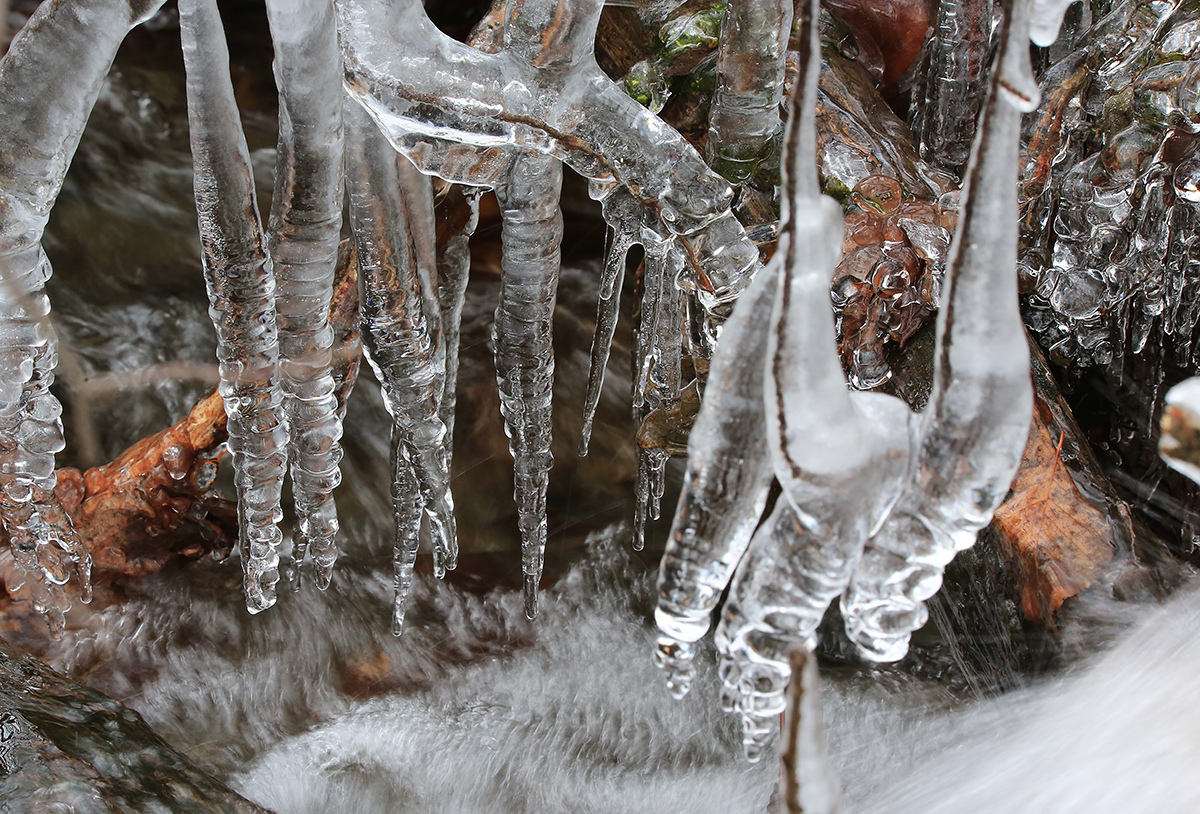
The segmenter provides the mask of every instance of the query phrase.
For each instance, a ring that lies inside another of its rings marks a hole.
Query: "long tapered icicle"
[[[820,682],[816,654],[799,647],[790,653],[791,678],[784,727],[784,742],[780,758],[780,786],[782,809],[778,814],[837,814],[841,809],[841,791],[840,784],[829,759],[820,694]]]
[[[937,369],[929,406],[923,415],[918,469],[898,507],[871,542],[842,603],[848,633],[866,657],[884,662],[899,659],[907,652],[909,636],[927,619],[924,603],[941,585],[943,570],[957,552],[973,545],[977,534],[1006,495],[1024,447],[1032,404],[1028,349],[1014,283],[1017,254],[1017,177],[1021,114],[1036,107],[1036,90],[1028,64],[1028,0],[1012,0],[997,71],[979,126],[943,288],[943,305],[938,316]]]
[[[359,261],[359,275],[367,356],[382,385],[387,408],[393,420],[393,431],[403,446],[402,459],[413,472],[433,539],[435,570],[439,576],[456,565],[457,547],[452,495],[449,486],[449,457],[445,442],[446,431],[438,412],[446,373],[438,336],[439,312],[431,277],[435,266],[432,194],[429,181],[393,150],[358,105],[348,100],[346,110],[348,184],[351,220]],[[419,529],[397,529],[398,545],[410,545]],[[398,522],[419,522],[420,517],[406,510],[397,514]],[[407,594],[397,593],[397,614],[402,616]],[[397,578],[397,586],[406,587],[408,583]]]
[[[264,242],[255,196],[252,169],[229,74],[229,57],[221,20],[214,0],[183,0],[179,9],[187,82],[189,123],[195,172],[195,192],[211,316],[218,334],[219,386],[228,418],[229,442],[234,464],[247,606],[254,613],[273,605],[278,572],[280,496],[286,462],[286,432],[281,417],[280,392],[277,382],[278,344],[274,302],[275,284]]]
[[[587,456],[596,410],[599,403],[607,365],[615,332],[628,252],[638,240],[644,211],[640,203],[625,190],[615,185],[600,185],[592,184],[592,196],[601,200],[606,222],[610,223],[605,255],[605,263],[600,282],[596,325],[591,350],[587,392],[585,398],[583,426],[579,448],[579,456]]]
[[[499,54],[486,54],[456,42],[436,30],[417,0],[387,3],[382,0],[352,0],[339,4],[348,89],[363,102],[396,146],[427,172],[480,186],[494,183],[514,147],[558,156],[587,178],[624,184],[639,200],[654,204],[688,256],[688,271],[682,279],[709,309],[734,300],[758,264],[758,252],[730,210],[732,188],[710,170],[681,136],[642,107],[600,71],[590,47],[601,5],[593,0],[579,5],[547,4],[551,12],[524,10],[537,36],[513,38]],[[465,152],[450,141],[478,149]],[[537,24],[554,31],[544,37]],[[480,165],[479,150],[491,159]],[[458,174],[470,169],[470,179]]]
[[[537,611],[537,590],[542,570],[547,531],[546,495],[551,464],[551,403],[554,368],[552,326],[559,269],[563,219],[558,205],[563,170],[558,159],[527,153],[518,157],[508,178],[495,190],[503,216],[501,293],[494,328],[495,358],[502,412],[514,462],[514,494],[518,507],[526,613],[531,619]]]
[[[49,390],[57,357],[57,337],[49,320],[50,307],[44,287],[52,268],[41,247],[42,234],[87,121],[118,48],[129,30],[155,13],[162,2],[129,2],[125,0],[88,0],[84,2],[49,1],[41,5],[13,42],[0,67],[0,99],[4,99],[0,127],[0,516],[9,535],[15,567],[8,589],[28,594],[37,609],[47,616],[53,635],[61,632],[69,602],[64,587],[73,570],[78,576],[82,600],[90,600],[90,559],[54,493],[54,455],[63,448],[60,404]]]
[[[763,367],[753,361],[766,357],[767,332],[778,279],[778,264],[763,269],[745,292],[722,331],[704,395],[704,404],[690,435],[688,445],[688,467],[668,543],[661,562],[655,619],[662,634],[657,641],[656,661],[666,673],[669,690],[679,698],[689,690],[693,674],[694,643],[707,634],[712,613],[751,538],[764,507],[773,473],[766,443],[761,395]]]
[[[276,307],[283,406],[289,433],[289,458],[298,525],[294,556],[298,563],[310,550],[316,567],[318,588],[328,587],[337,553],[335,537],[339,525],[332,490],[340,483],[341,433],[331,367],[333,335],[328,319],[341,228],[342,200],[342,79],[332,0],[271,0],[266,4],[275,54],[274,68],[279,94],[279,146],[267,245],[276,277]]]
[[[462,313],[465,302],[465,294],[470,274],[470,258],[469,241],[479,222],[479,200],[482,190],[464,187],[461,192],[468,210],[467,220],[455,234],[448,240],[437,270],[437,295],[441,324],[442,347],[445,359],[445,371],[443,395],[439,407],[439,414],[446,428],[446,447],[452,454],[454,431]]]
[[[745,182],[753,178],[762,162],[770,156],[781,129],[779,113],[784,79],[787,42],[792,27],[793,5],[792,0],[730,0],[720,27],[716,84],[709,116],[709,129],[705,147],[708,164],[732,182]]]

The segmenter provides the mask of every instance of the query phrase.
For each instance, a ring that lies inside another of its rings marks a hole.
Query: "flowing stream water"
[[[376,383],[364,372],[349,407],[340,502],[343,552],[329,591],[317,592],[310,573],[296,575],[276,608],[251,618],[241,600],[239,563],[206,561],[140,582],[123,603],[73,610],[64,639],[44,653],[52,665],[134,708],[171,744],[246,796],[279,812],[762,812],[772,794],[775,766],[743,762],[736,719],[719,711],[713,652],[701,649],[692,693],[672,701],[651,659],[654,553],[629,550],[634,464],[627,408],[628,354],[615,353],[588,460],[575,458],[597,279],[595,261],[577,261],[563,272],[557,320],[556,467],[552,477],[550,574],[556,579],[535,622],[523,614],[507,449],[498,423],[488,338],[498,282],[485,268],[473,275],[465,318],[455,481],[464,558],[451,585],[434,581],[423,553],[404,635],[390,635],[392,525],[388,492],[388,420]],[[1188,691],[1200,666],[1200,600],[1185,596],[1160,612],[1095,598],[1075,616],[1076,652],[1095,654],[1141,617],[1150,618],[1111,653],[1082,660],[1069,673],[999,697],[983,696],[916,670],[837,666],[825,672],[824,693],[832,759],[844,785],[846,812],[1188,812],[1200,810],[1200,787],[1191,780],[1200,750],[1200,717]],[[127,373],[166,363],[212,364],[214,344],[200,269],[178,56],[152,34],[138,34],[105,90],[56,209],[45,242],[57,270],[50,289],[63,339],[91,373]],[[211,381],[164,377],[149,386],[123,386],[87,406],[98,439],[97,460],[83,460],[71,391],[66,464],[94,464],[178,418],[212,387]],[[270,190],[274,140],[269,73],[243,60],[240,86],[260,190]],[[237,63],[239,39],[266,35],[229,23]],[[565,244],[595,242],[579,219]],[[661,525],[647,531],[649,541],[664,537]]]

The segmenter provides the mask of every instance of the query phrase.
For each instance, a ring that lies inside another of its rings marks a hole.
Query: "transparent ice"
[[[228,417],[229,446],[234,465],[247,608],[256,613],[274,605],[278,578],[281,510],[280,499],[286,466],[287,438],[277,374],[279,350],[276,314],[275,281],[258,214],[251,164],[229,74],[229,56],[221,19],[214,0],[185,0],[180,7],[181,34],[187,78],[189,124],[195,172],[195,193],[211,315],[218,334],[219,387]]]
[[[272,0],[266,5],[275,55],[274,68],[279,94],[279,144],[267,243],[277,284],[275,300],[279,340],[279,370],[285,418],[288,426],[291,478],[298,525],[293,558],[298,563],[311,551],[319,586],[328,587],[336,555],[337,514],[332,492],[339,482],[341,422],[337,409],[332,372],[333,333],[328,318],[340,237],[342,212],[342,86],[332,0]]]
[[[83,602],[90,598],[90,559],[55,495],[54,455],[63,449],[61,407],[50,391],[57,359],[57,337],[49,319],[50,307],[44,287],[52,268],[41,247],[42,234],[85,125],[118,48],[129,30],[154,14],[162,3],[101,0],[83,6],[53,0],[42,4],[12,44],[0,67],[0,96],[4,101],[4,114],[0,119],[0,422],[0,511],[16,566],[10,590],[23,592],[48,619],[53,633],[63,630],[63,613],[70,605],[64,586],[73,572],[78,576]]]
[[[815,2],[799,12],[800,69],[785,148],[781,248],[760,276],[777,278],[770,321],[756,316],[767,293],[741,300],[731,323],[755,331],[767,348],[761,406],[771,467],[784,490],[770,517],[754,533],[745,556],[735,570],[716,633],[725,707],[741,713],[747,757],[758,759],[774,734],[790,675],[789,652],[798,646],[811,650],[816,629],[829,603],[840,595],[848,632],[867,658],[892,661],[905,653],[909,634],[924,621],[923,603],[940,585],[942,569],[957,550],[969,546],[1005,494],[1023,450],[1032,400],[1027,347],[1016,298],[1016,177],[1021,111],[1035,107],[1037,95],[1024,43],[1028,36],[1027,4],[1019,0],[1003,31],[1003,43],[980,125],[942,290],[933,396],[924,414],[915,415],[895,397],[848,391],[835,344],[828,285],[842,247],[841,208],[818,193],[815,112],[820,56]],[[703,635],[712,601],[725,585],[736,552],[694,534],[696,514],[727,512],[734,506],[698,504],[695,478],[690,476],[664,562],[657,619],[665,635],[657,649],[675,692],[686,691],[688,644]],[[761,476],[752,446],[735,437],[721,440],[751,448],[742,476],[750,486],[739,505],[745,528],[753,528],[763,504],[755,496]],[[698,462],[714,440],[693,433]],[[720,374],[745,375],[726,362]],[[769,293],[767,280],[749,289]],[[715,374],[711,386],[727,387]]]

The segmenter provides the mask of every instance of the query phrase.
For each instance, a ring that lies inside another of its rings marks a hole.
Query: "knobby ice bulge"
[[[681,697],[693,682],[695,654],[724,595],[715,632],[724,705],[741,716],[746,756],[756,760],[774,737],[796,649],[814,650],[818,625],[836,599],[849,641],[871,662],[902,659],[951,558],[972,545],[1008,492],[1026,443],[1034,393],[1016,273],[1037,259],[1017,249],[1022,219],[1046,198],[1018,200],[1023,114],[1038,110],[1039,94],[1027,44],[1052,44],[1068,4],[1011,0],[980,35],[981,3],[942,3],[930,63],[947,78],[929,96],[945,109],[918,125],[920,158],[896,160],[929,197],[922,207],[896,208],[889,188],[841,184],[842,201],[870,201],[850,222],[833,196],[850,159],[818,131],[819,107],[831,105],[821,46],[831,35],[817,3],[730,1],[718,27],[704,152],[656,114],[666,61],[647,61],[616,82],[594,56],[602,2],[513,1],[498,6],[465,44],[439,31],[417,0],[271,0],[267,3],[279,100],[279,137],[270,212],[263,220],[216,1],[179,0],[200,239],[233,465],[245,603],[255,614],[274,605],[280,576],[282,497],[288,479],[296,516],[291,558],[311,558],[321,588],[334,577],[344,399],[338,399],[330,309],[342,234],[348,232],[359,290],[363,346],[392,420],[389,467],[395,528],[393,633],[402,634],[421,539],[430,539],[436,575],[455,568],[459,552],[450,479],[461,324],[482,190],[493,190],[501,218],[502,268],[492,341],[501,415],[513,462],[525,614],[536,616],[546,543],[555,358],[551,331],[561,273],[563,165],[586,179],[608,225],[580,448],[586,453],[625,287],[640,298],[633,350],[633,419],[645,431],[700,401],[687,442],[688,467],[660,573],[655,656],[673,693]],[[62,631],[71,582],[87,602],[91,560],[55,493],[54,455],[64,449],[60,404],[51,392],[58,349],[44,285],[52,272],[40,240],[70,162],[122,39],[162,5],[96,0],[50,0],[39,7],[0,66],[0,250],[3,278],[0,384],[0,506],[18,579],[8,583]],[[1192,153],[1179,160],[1161,133],[1138,220],[1101,198],[1112,190],[1075,167],[1053,194],[1106,210],[1078,225],[1062,204],[1049,266],[1037,272],[1037,290],[1049,304],[1035,330],[1064,332],[1109,362],[1084,286],[1096,283],[1079,247],[1117,232],[1169,255],[1190,209],[1159,220],[1166,183],[1193,194]],[[892,395],[860,389],[889,377],[873,345],[841,350],[852,323],[904,335],[903,319],[937,312],[932,389],[921,411]],[[666,492],[668,445],[645,442],[638,449],[633,545],[639,548]],[[438,239],[432,178],[466,187],[467,216],[447,242]],[[874,228],[885,234],[868,274],[841,273],[850,242]],[[1130,312],[1139,351],[1163,309],[1140,287]],[[1167,327],[1182,332],[1193,311],[1172,306]],[[889,314],[874,310],[878,291],[892,291]],[[632,275],[626,257],[637,244],[645,259]]]

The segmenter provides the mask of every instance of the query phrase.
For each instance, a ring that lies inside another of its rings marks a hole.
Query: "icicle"
[[[337,553],[335,538],[338,522],[332,491],[340,483],[341,433],[331,369],[333,336],[328,319],[341,226],[342,204],[342,81],[333,7],[331,0],[269,0],[267,7],[275,56],[274,66],[279,95],[279,146],[267,244],[277,281],[276,308],[279,330],[280,379],[289,434],[289,457],[298,524],[294,555],[298,564],[310,548],[316,568],[318,588],[328,587]]]
[[[724,328],[712,364],[702,406],[688,441],[688,467],[667,546],[660,567],[656,621],[662,634],[657,641],[656,662],[666,672],[668,687],[677,698],[687,693],[693,676],[694,643],[707,633],[714,609],[747,545],[763,511],[773,473],[766,444],[761,397],[763,366],[746,361],[765,358],[772,303],[778,284],[778,263],[763,269],[740,299]]]
[[[396,637],[402,636],[405,616],[411,593],[414,567],[419,547],[422,510],[423,503],[415,469],[408,457],[402,434],[393,428],[390,457],[393,481],[391,490],[393,514],[395,524],[393,556],[394,597],[391,633]]]
[[[591,187],[592,197],[602,201],[605,219],[609,226],[604,268],[599,288],[598,315],[593,339],[583,424],[579,449],[579,456],[587,456],[595,414],[601,394],[605,373],[617,322],[620,298],[628,252],[639,239],[644,209],[627,191],[615,185],[601,185],[593,183]]]
[[[1029,39],[1036,45],[1047,47],[1053,44],[1057,40],[1062,23],[1067,10],[1077,0],[1033,0],[1030,15]]]
[[[350,217],[357,249],[367,357],[381,383],[386,405],[420,489],[422,506],[431,528],[437,576],[455,567],[457,556],[456,530],[449,481],[449,456],[439,412],[446,366],[439,347],[439,309],[433,295],[431,272],[435,266],[432,194],[429,181],[394,151],[358,106],[348,99],[345,110]],[[403,539],[408,530],[399,529],[397,539]]]
[[[1028,350],[1014,283],[1018,234],[1016,184],[1022,110],[1029,101],[1010,89],[1028,87],[1013,71],[1028,69],[1028,0],[1014,0],[998,58],[1000,65],[979,126],[943,287],[943,304],[939,312],[935,380],[929,406],[922,416],[918,469],[894,512],[872,540],[841,604],[848,634],[866,657],[883,662],[897,659],[907,653],[909,634],[925,622],[924,603],[941,585],[942,571],[956,552],[969,547],[1005,496],[1024,449],[1032,403]]]
[[[42,4],[14,40],[0,67],[0,97],[4,104],[0,122],[0,294],[0,511],[16,566],[8,585],[10,592],[27,592],[35,607],[47,616],[52,635],[60,635],[70,603],[63,587],[74,570],[83,601],[90,601],[90,558],[55,495],[54,455],[63,448],[60,404],[50,392],[57,355],[57,337],[49,318],[50,306],[44,287],[52,268],[41,247],[42,234],[87,121],[118,48],[129,30],[154,14],[162,2],[133,3],[122,0],[50,1]]]
[[[668,408],[678,401],[681,387],[681,360],[683,340],[683,296],[676,282],[685,262],[676,242],[658,223],[649,222],[642,231],[642,240],[645,250],[642,309],[635,345],[635,368],[633,402],[634,420],[640,426],[650,412]],[[643,550],[645,522],[659,517],[659,505],[665,486],[665,468],[669,455],[665,449],[638,447],[638,470],[635,488],[634,550]]]
[[[780,134],[780,114],[787,40],[792,28],[792,0],[732,0],[728,3],[720,29],[716,84],[710,111],[706,153],[709,165],[732,182],[746,182],[753,178],[762,162],[771,155]]]
[[[187,80],[189,122],[195,173],[195,189],[211,315],[217,330],[221,393],[227,414],[239,504],[239,530],[244,560],[247,607],[255,613],[274,605],[278,568],[280,494],[286,461],[286,431],[281,419],[280,394],[276,380],[278,349],[274,301],[275,283],[262,237],[250,162],[230,79],[228,51],[219,14],[214,0],[184,0],[179,9]]]
[[[483,190],[467,187],[460,187],[468,210],[468,218],[459,231],[449,239],[438,265],[437,294],[442,331],[442,343],[445,360],[445,384],[438,412],[446,428],[446,446],[448,453],[452,455],[462,313],[470,271],[469,241],[477,226],[479,217],[479,200]]]
[[[389,3],[378,0],[348,0],[339,6],[348,89],[359,98],[393,143],[426,172],[479,185],[495,183],[514,146],[556,156],[590,179],[624,184],[640,201],[654,202],[671,233],[680,238],[689,267],[681,282],[693,290],[710,311],[735,299],[758,264],[758,251],[729,209],[733,190],[710,170],[680,135],[646,110],[599,70],[591,47],[600,4],[593,0],[578,8],[564,6],[558,19],[540,12],[532,17],[538,37],[512,38],[522,46],[487,55],[450,39],[434,28],[417,0]],[[571,56],[550,67],[551,54],[534,63],[529,55],[549,46]],[[555,18],[553,42],[544,43],[537,25],[545,24]],[[450,142],[480,149],[466,152]]]
[[[552,459],[550,448],[552,419],[551,404],[554,368],[552,328],[559,270],[562,218],[559,206],[562,172],[559,160],[526,152],[518,157],[507,179],[495,189],[502,213],[502,269],[500,302],[497,308],[493,335],[501,408],[514,462],[514,494],[518,507],[526,615],[533,619],[537,611],[537,591],[542,569],[547,530],[546,495]]]

